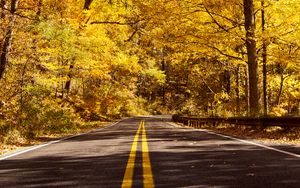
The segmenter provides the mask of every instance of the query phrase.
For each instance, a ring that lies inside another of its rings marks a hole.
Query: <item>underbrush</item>
[[[1,131],[0,140],[0,155],[11,151],[16,149],[20,147],[24,147],[42,143],[42,142],[46,142],[54,140],[62,137],[88,131],[91,130],[100,128],[109,122],[103,122],[95,121],[93,122],[79,122],[78,121],[76,125],[71,126],[71,129],[65,126],[62,128],[57,129],[55,125],[55,127],[51,127],[48,131],[39,132],[39,134],[33,133],[35,134],[30,134],[30,136],[28,136],[28,130],[25,135],[24,132],[16,128],[7,130],[8,131],[3,131],[3,129],[0,130]],[[32,135],[36,135],[33,138]],[[31,130],[31,132],[33,131],[35,130]]]
[[[43,141],[47,141],[47,139],[60,137],[81,132],[104,125],[100,122],[90,122],[86,123],[68,102],[66,102],[60,99],[54,99],[46,98],[42,99],[34,97],[23,103],[21,107],[13,103],[7,105],[6,109],[2,110],[3,117],[0,120],[0,154],[1,154],[17,147],[31,145]]]

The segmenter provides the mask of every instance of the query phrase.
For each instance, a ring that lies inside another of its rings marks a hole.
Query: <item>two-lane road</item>
[[[75,137],[8,158],[0,161],[0,187],[112,187],[222,187],[300,187],[300,150],[296,148],[285,147],[281,148],[270,148],[243,141],[201,130],[182,128],[165,123],[161,118],[140,117],[128,119],[109,127],[83,135]]]

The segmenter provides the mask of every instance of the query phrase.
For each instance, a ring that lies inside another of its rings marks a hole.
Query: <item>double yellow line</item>
[[[127,164],[122,184],[122,188],[131,188],[133,183],[133,179],[135,163],[136,153],[140,134],[142,131],[142,156],[143,178],[143,182],[144,188],[154,188],[154,182],[152,172],[150,159],[149,155],[149,151],[146,134],[145,125],[144,121],[141,121],[138,129],[134,138],[134,140],[132,145],[131,150]]]

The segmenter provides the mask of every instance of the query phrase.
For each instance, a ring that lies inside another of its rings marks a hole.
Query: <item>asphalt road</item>
[[[105,187],[120,187],[124,181],[124,174],[128,166],[130,155],[134,160],[134,164],[132,180],[132,187],[142,187],[145,182],[145,173],[153,178],[153,186],[158,187],[250,187],[300,187],[300,149],[287,146],[274,146],[268,148],[244,142],[205,131],[179,127],[164,123],[168,119],[160,118],[145,118],[139,117],[125,120],[115,125],[83,135],[75,137],[5,159],[0,161],[0,187]],[[138,138],[135,151],[133,146],[134,138]],[[146,122],[143,130],[141,120]],[[150,160],[145,166],[147,155]],[[144,130],[147,139],[142,136]],[[286,151],[291,153],[281,153]]]

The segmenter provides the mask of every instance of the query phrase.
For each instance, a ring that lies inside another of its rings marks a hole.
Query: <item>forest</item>
[[[298,116],[300,112],[300,3],[296,0],[76,0],[1,0],[0,5],[0,54],[0,141],[4,143],[14,142],[15,138],[32,138],[45,134],[75,130],[84,122],[95,121],[106,121],[127,116],[151,114],[174,114],[195,115],[203,117],[268,116]]]

